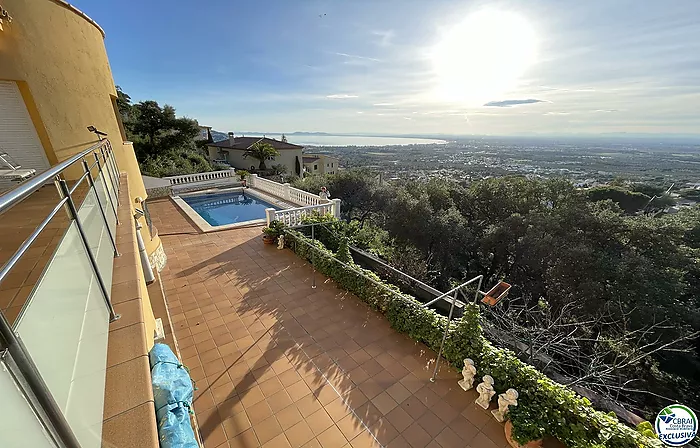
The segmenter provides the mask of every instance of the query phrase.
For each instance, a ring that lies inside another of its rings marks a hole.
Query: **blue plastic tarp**
[[[190,418],[190,413],[193,397],[193,385],[187,369],[182,365],[168,346],[164,344],[155,344],[149,355],[151,370],[152,382],[158,425],[160,444],[162,448],[198,448]]]

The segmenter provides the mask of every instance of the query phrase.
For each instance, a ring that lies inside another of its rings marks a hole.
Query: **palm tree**
[[[270,144],[262,141],[258,141],[245,151],[244,156],[245,158],[250,157],[254,158],[260,161],[259,170],[267,170],[265,163],[266,160],[271,160],[275,157],[279,155],[279,151]]]

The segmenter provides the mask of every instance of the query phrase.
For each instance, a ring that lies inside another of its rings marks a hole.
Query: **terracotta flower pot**
[[[274,244],[276,239],[275,237],[265,234],[263,236],[263,240],[264,244]]]
[[[512,437],[512,423],[508,420],[507,420],[504,427],[505,437],[509,444],[514,448],[538,448],[542,446],[543,442],[540,438],[540,440],[531,441],[524,445],[522,445],[515,441]]]

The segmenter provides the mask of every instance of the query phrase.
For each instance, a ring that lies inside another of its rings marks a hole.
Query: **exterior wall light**
[[[0,5],[0,31],[3,31],[3,25],[6,21],[8,24],[12,22],[12,18],[6,10]]]

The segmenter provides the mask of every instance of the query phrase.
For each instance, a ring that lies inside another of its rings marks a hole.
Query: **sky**
[[[270,132],[316,131],[332,133],[495,135],[636,133],[655,134],[699,134],[700,126],[700,0],[650,1],[571,0],[483,1],[451,0],[213,0],[198,2],[175,0],[72,0],[75,5],[99,23],[106,31],[106,45],[115,82],[136,101],[151,99],[173,105],[179,113],[222,131],[261,131]]]

